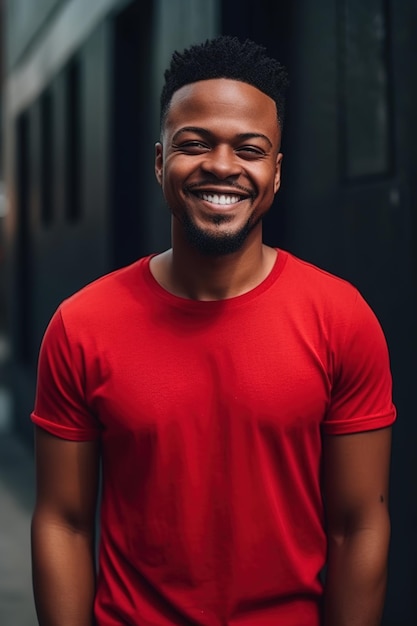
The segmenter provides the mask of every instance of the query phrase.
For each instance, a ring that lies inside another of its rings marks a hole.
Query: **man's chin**
[[[183,223],[185,235],[189,243],[203,255],[212,256],[222,256],[232,254],[240,250],[254,226],[248,223],[242,228],[235,232],[231,232],[215,233],[200,229],[193,223],[186,220]]]

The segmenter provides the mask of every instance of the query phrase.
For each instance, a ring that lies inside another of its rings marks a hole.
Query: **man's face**
[[[279,151],[280,137],[276,106],[273,100],[255,87],[242,82],[226,79],[211,79],[186,85],[174,93],[162,132],[162,141],[156,145],[155,171],[174,219],[178,221],[175,227],[180,225],[189,241],[205,254],[225,254],[238,250],[253,232],[260,232],[260,220],[268,210],[279,187],[282,155]]]

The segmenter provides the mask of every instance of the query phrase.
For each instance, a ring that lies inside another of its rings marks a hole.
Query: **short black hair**
[[[185,85],[203,80],[222,78],[236,80],[247,83],[255,87],[273,99],[276,104],[278,121],[282,130],[284,117],[285,97],[288,84],[288,78],[286,68],[275,59],[268,56],[265,47],[248,39],[242,42],[236,36],[221,35],[205,42],[193,45],[181,52],[175,51],[172,55],[170,65],[164,74],[165,82],[161,93],[160,104],[160,120],[162,126],[165,120],[173,94],[179,89]]]

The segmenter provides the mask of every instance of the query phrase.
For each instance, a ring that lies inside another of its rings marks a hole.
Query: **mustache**
[[[223,185],[227,185],[230,190],[235,190],[240,192],[251,197],[255,197],[256,194],[253,189],[244,186],[239,184],[234,181],[230,181],[226,178],[227,179],[222,180]],[[218,181],[214,181],[211,179],[203,179],[203,180],[187,185],[186,189],[190,191],[206,186],[212,188],[215,190],[217,186],[220,188],[221,186]]]

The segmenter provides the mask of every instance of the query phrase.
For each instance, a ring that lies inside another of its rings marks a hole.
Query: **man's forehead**
[[[278,122],[278,115],[275,101],[262,91],[250,84],[245,82],[227,78],[215,78],[189,83],[179,88],[173,95],[167,114],[165,122],[174,116],[183,115],[195,115],[202,114],[221,115],[231,122],[233,117],[244,117],[249,119],[258,117],[264,120],[269,118],[274,125]]]
[[[269,141],[273,144],[280,141],[280,130],[275,101],[252,85],[236,80],[220,78],[194,82],[183,86],[174,93],[164,124],[165,129],[175,134],[183,127],[201,127],[211,129],[216,133],[226,131],[230,134],[238,135],[244,133],[263,135],[269,137]]]
[[[175,101],[181,100],[185,98],[191,97],[197,93],[201,92],[209,95],[212,90],[219,92],[230,93],[234,91],[242,98],[242,95],[247,97],[254,96],[262,98],[266,98],[276,106],[275,101],[267,93],[256,86],[248,82],[232,78],[223,77],[213,78],[203,79],[187,83],[178,88],[172,95],[171,104]]]

